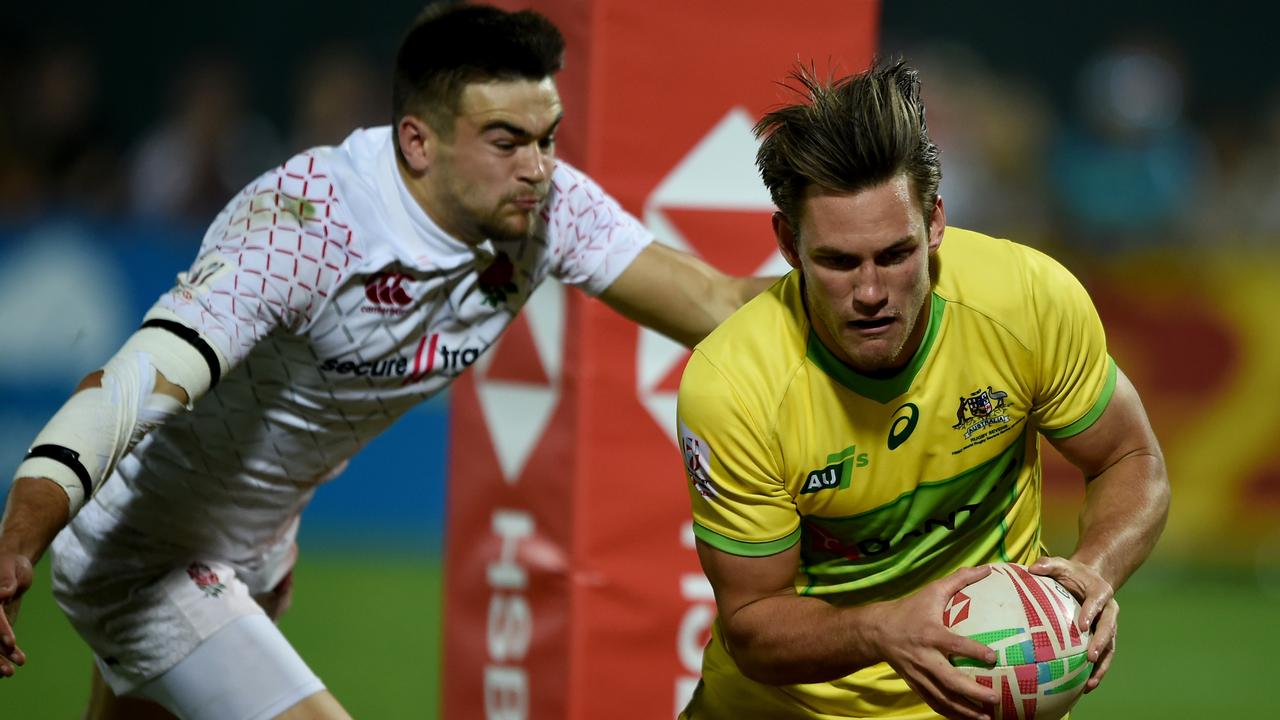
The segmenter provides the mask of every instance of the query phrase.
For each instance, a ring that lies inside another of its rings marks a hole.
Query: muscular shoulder
[[[1070,302],[1080,288],[1078,282],[1059,262],[1041,252],[1022,244],[948,226],[943,244],[938,253],[936,293],[948,302],[948,312],[971,313],[1010,334],[1024,347],[1034,347],[1042,312],[1050,311],[1054,302]]]
[[[738,310],[697,346],[691,365],[705,366],[698,371],[699,382],[718,382],[731,389],[763,422],[775,412],[805,361],[809,329],[801,298],[799,274],[793,271]],[[687,388],[682,380],[681,397],[700,392],[696,387]],[[694,381],[686,372],[686,380]]]

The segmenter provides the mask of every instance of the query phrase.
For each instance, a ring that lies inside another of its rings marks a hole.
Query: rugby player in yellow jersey
[[[690,720],[756,718],[980,718],[998,696],[950,666],[948,655],[994,661],[992,651],[943,627],[942,610],[950,595],[989,572],[984,563],[1015,560],[1056,578],[1083,601],[1078,625],[1095,629],[1087,654],[1095,665],[1086,690],[1098,687],[1114,656],[1118,606],[1112,595],[1147,557],[1165,524],[1170,493],[1162,455],[1136,391],[1107,353],[1103,328],[1083,287],[1055,261],[1028,247],[945,226],[938,151],[927,135],[916,72],[901,62],[828,83],[800,71],[803,101],[768,114],[756,128],[763,142],[756,160],[779,211],[772,217],[777,241],[793,271],[729,319],[698,346],[682,378],[678,419],[702,566],[714,588],[719,614],[704,655],[703,680],[682,717]],[[1077,548],[1067,557],[1048,557],[1040,542],[1040,435],[1080,469],[1087,483]]]

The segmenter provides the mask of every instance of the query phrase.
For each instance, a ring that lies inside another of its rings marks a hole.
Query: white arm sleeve
[[[594,296],[607,289],[653,239],[652,234],[633,216],[589,177],[563,162],[558,162],[553,177],[553,194],[547,226],[548,241],[554,261],[550,274],[565,284],[577,287]]]

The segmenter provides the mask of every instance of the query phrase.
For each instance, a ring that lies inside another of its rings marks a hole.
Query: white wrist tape
[[[133,434],[133,426],[141,405],[153,391],[155,373],[142,353],[132,353],[124,358],[117,354],[104,369],[101,387],[86,388],[74,394],[53,417],[37,437],[27,457],[17,470],[17,477],[45,477],[61,485],[68,494],[71,515],[75,514],[123,455]]]
[[[100,387],[87,388],[74,394],[40,432],[26,458],[19,466],[15,477],[44,477],[58,483],[67,492],[71,516],[78,511],[119,462],[150,430],[184,409],[180,401],[166,394],[155,392],[156,372],[188,393],[188,408],[215,384],[222,371],[222,360],[195,332],[173,320],[151,318],[104,367]]]

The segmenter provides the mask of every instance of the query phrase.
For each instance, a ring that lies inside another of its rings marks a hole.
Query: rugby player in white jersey
[[[651,242],[650,234],[585,175],[553,158],[562,111],[553,76],[560,68],[564,39],[549,21],[534,13],[470,6],[428,11],[407,34],[396,59],[393,126],[354,132],[342,145],[306,151],[254,181],[212,222],[193,267],[147,313],[140,329],[102,369],[89,375],[34,441],[13,482],[0,532],[0,676],[11,676],[25,660],[11,629],[21,595],[31,585],[32,567],[52,543],[54,595],[96,658],[90,718],[344,718],[347,714],[272,623],[287,603],[299,514],[318,485],[340,473],[347,459],[408,409],[442,389],[463,369],[446,351],[472,360],[490,347],[539,283],[550,277],[598,296],[621,313],[692,345],[767,282],[724,276],[696,259]]]

